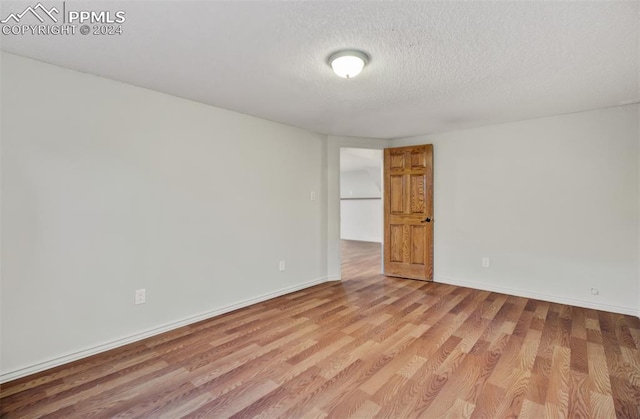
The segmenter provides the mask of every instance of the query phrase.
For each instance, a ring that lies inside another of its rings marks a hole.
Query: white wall
[[[374,197],[381,198],[382,194],[382,187],[381,183],[382,177],[381,170],[373,169],[362,169],[356,170],[341,171],[340,176],[341,198],[370,198]]]
[[[381,184],[381,169],[362,169],[356,170],[341,171],[340,175],[341,193],[340,211],[341,221],[341,239],[383,243],[383,210]]]
[[[327,280],[326,137],[306,131],[3,53],[1,70],[2,92],[2,288],[1,303],[2,335],[0,379],[4,381],[265,298]],[[147,304],[134,306],[134,289],[147,288]],[[278,272],[278,260],[286,260],[287,271]],[[310,201],[310,191],[316,191],[318,200]]]
[[[347,240],[352,240],[382,243],[383,239],[383,208],[382,199],[341,199],[341,238]]]
[[[639,150],[638,105],[621,107],[512,123],[462,131],[394,140],[393,146],[434,143],[435,213],[435,281],[456,284],[637,315],[639,304]],[[481,268],[481,258],[490,257],[490,268]],[[592,296],[591,287],[599,289],[600,295]]]

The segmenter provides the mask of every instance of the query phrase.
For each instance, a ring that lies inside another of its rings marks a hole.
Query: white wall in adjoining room
[[[363,168],[362,169],[343,171],[342,169],[340,174],[341,196],[342,199],[382,198],[381,172],[381,168],[371,170]]]
[[[456,284],[631,314],[638,314],[639,276],[639,147],[638,104],[425,136],[392,140],[392,146],[434,143],[435,281]],[[490,268],[482,268],[482,257],[490,257]],[[600,295],[592,295],[591,288],[597,288]]]
[[[382,164],[383,156],[382,150],[366,149],[342,148],[340,154],[340,190],[341,198],[340,205],[341,239],[383,243],[383,212],[382,189]]]
[[[326,136],[27,59],[2,52],[2,165],[2,209],[1,381],[11,379],[266,298],[327,280]],[[147,304],[134,305],[134,290],[146,288]],[[286,271],[278,271],[279,260],[286,260]]]
[[[347,240],[365,241],[383,243],[383,206],[381,186],[381,168],[375,169],[363,169],[357,170],[341,171],[340,175],[341,191],[341,238]]]
[[[381,243],[383,242],[383,208],[382,199],[341,199],[341,239]]]

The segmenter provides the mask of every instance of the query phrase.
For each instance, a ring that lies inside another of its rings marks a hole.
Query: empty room
[[[55,1],[1,1],[0,8],[0,418],[534,418],[640,418],[640,1]]]

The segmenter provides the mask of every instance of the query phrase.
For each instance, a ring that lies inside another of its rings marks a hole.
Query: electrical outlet
[[[139,289],[135,291],[135,303],[136,305],[140,304],[144,304],[146,301],[146,289]]]
[[[310,199],[311,201],[315,201],[316,199],[316,195],[315,191],[311,191],[310,194]]]
[[[482,267],[485,268],[489,268],[490,266],[490,259],[487,257],[483,257],[482,260]]]
[[[594,297],[595,296],[599,295],[599,291],[598,288],[591,288],[591,293]]]
[[[283,260],[282,259],[279,263],[279,270],[281,271],[285,271],[286,269],[285,265],[285,261]]]

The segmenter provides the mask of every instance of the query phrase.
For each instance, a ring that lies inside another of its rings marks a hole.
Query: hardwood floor
[[[72,418],[103,417],[310,418],[427,417],[541,418],[545,417],[640,418],[640,320],[634,317],[441,284],[382,277],[379,273],[379,244],[344,242],[343,282],[323,284],[227,314],[39,374],[3,384],[0,393],[2,417],[53,417]]]

